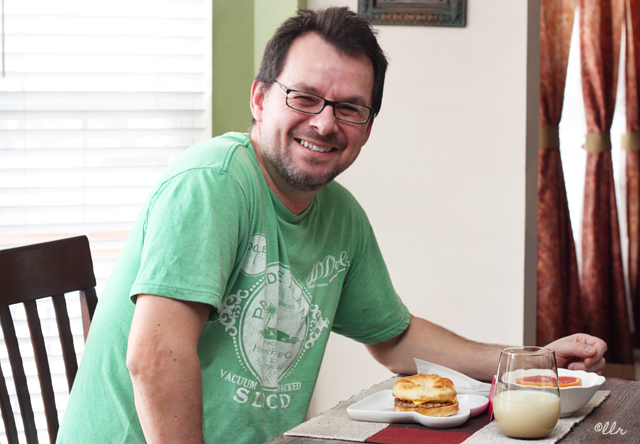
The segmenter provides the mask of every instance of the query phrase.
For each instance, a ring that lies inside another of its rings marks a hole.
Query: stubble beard
[[[271,164],[279,176],[283,178],[287,184],[296,190],[306,192],[311,192],[320,190],[331,182],[347,168],[342,166],[339,162],[333,165],[330,170],[320,176],[304,173],[297,168],[290,152],[283,152],[275,150],[272,145],[267,149],[263,150],[263,155]],[[290,138],[289,143],[298,143],[292,138]],[[264,141],[260,144],[264,147],[267,141]],[[341,145],[331,141],[333,145]]]

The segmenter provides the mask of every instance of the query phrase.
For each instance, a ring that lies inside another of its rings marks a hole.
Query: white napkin
[[[435,374],[450,379],[454,384],[457,393],[462,394],[475,394],[488,397],[491,389],[491,384],[478,381],[452,369],[415,358],[414,359],[417,367],[418,373],[429,374]]]

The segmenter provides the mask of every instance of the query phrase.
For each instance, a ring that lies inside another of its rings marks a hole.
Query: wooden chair
[[[52,299],[58,328],[69,390],[73,383],[78,366],[64,293],[79,291],[85,339],[97,302],[95,288],[96,284],[88,239],[85,235],[54,241],[0,250],[0,321],[9,358],[27,442],[38,443],[36,426],[22,358],[10,309],[13,304],[23,304],[27,318],[43,400],[50,441],[55,442],[59,425],[51,375],[36,300],[47,297]],[[9,444],[18,444],[18,433],[4,375],[0,368],[0,406],[6,434]]]

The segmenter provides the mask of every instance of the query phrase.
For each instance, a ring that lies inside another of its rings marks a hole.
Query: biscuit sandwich
[[[457,395],[453,382],[449,379],[434,375],[418,374],[406,377],[399,380],[395,383],[392,392],[394,398],[394,410],[400,412],[416,412],[423,415],[435,417],[443,417],[455,415],[459,410]]]

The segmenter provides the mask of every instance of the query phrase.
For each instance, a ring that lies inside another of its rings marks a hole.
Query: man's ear
[[[256,121],[261,122],[264,108],[265,95],[263,89],[264,84],[255,80],[254,79],[251,90],[251,95],[250,106],[253,117]]]

